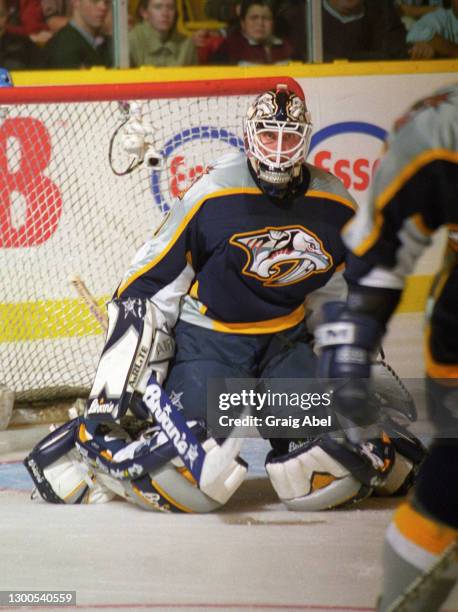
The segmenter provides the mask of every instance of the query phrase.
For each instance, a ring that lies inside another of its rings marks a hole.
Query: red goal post
[[[0,381],[15,391],[20,401],[85,394],[90,386],[103,342],[100,326],[77,296],[70,282],[75,275],[81,276],[102,307],[112,293],[136,250],[151,233],[175,198],[212,160],[231,149],[243,149],[242,124],[247,107],[254,96],[278,83],[286,83],[300,94],[300,86],[290,77],[277,77],[135,84],[0,88],[0,223],[0,360],[3,366]],[[124,177],[114,176],[108,161],[109,139],[123,120],[118,101],[144,100],[144,114],[154,126],[155,145],[165,159],[161,169],[141,168]]]

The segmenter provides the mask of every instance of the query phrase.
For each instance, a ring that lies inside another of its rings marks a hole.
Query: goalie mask
[[[302,179],[302,165],[305,161],[309,149],[312,130],[312,125],[310,115],[303,100],[285,85],[279,84],[276,88],[259,95],[248,110],[244,125],[245,146],[248,156],[261,188],[266,194],[274,197],[283,198],[292,194]]]

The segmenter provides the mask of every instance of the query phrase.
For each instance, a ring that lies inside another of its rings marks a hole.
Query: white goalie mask
[[[304,101],[284,84],[278,84],[276,88],[259,95],[248,110],[244,127],[245,145],[247,153],[262,189],[269,195],[276,197],[284,197],[292,191],[295,183],[300,182],[301,176],[301,167],[305,160],[309,150],[312,131],[311,118]]]

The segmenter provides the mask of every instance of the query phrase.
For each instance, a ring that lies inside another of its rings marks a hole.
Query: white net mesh
[[[155,128],[155,145],[165,158],[163,170],[139,169],[124,177],[117,177],[110,170],[108,155],[110,138],[123,119],[117,101],[111,101],[7,104],[7,112],[0,124],[0,263],[2,271],[0,281],[0,355],[3,383],[15,390],[19,399],[41,399],[78,393],[89,388],[103,343],[103,337],[98,323],[78,297],[70,283],[72,277],[79,274],[102,306],[110,297],[137,248],[144,242],[176,195],[212,160],[230,149],[242,148],[242,119],[253,95],[272,85],[272,81],[250,83],[247,78],[245,95],[206,96],[196,87],[196,97],[144,100],[144,111]],[[114,143],[115,164],[124,163]]]

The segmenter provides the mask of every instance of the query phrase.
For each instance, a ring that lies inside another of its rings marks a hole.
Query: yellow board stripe
[[[95,319],[86,305],[77,299],[43,300],[32,302],[10,303],[0,304],[0,342],[12,342],[90,336],[102,333],[99,323]],[[96,300],[102,308],[110,296],[104,296]]]
[[[8,304],[0,304],[0,342],[13,342],[78,337],[97,335],[102,333],[100,326],[88,309],[79,299],[64,299]],[[423,312],[426,300],[433,277],[432,275],[416,275],[408,278],[406,290],[396,313],[412,313]],[[96,300],[102,308],[109,299],[109,296],[102,296]],[[249,323],[242,326],[251,327]],[[233,328],[230,331],[241,331]]]
[[[404,60],[352,62],[347,60],[338,60],[324,64],[306,64],[299,62],[290,62],[289,64],[245,66],[225,66],[223,71],[220,66],[205,66],[165,67],[143,66],[139,68],[119,69],[114,70],[99,66],[86,70],[66,70],[12,71],[14,86],[25,86],[75,84],[104,84],[166,82],[198,80],[213,80],[266,77],[290,77],[306,79],[324,77],[340,77],[393,75],[445,74],[443,78],[454,79],[458,68],[457,60],[453,58],[415,61]]]

